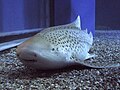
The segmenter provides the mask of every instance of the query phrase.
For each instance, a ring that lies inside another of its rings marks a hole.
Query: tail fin
[[[91,68],[95,68],[98,69],[96,68],[100,69],[105,68],[109,68],[120,67],[120,63],[109,65],[100,66],[92,65],[88,63],[83,62],[86,60],[79,60],[81,61],[78,60],[76,61],[74,61],[82,66]],[[86,57],[86,59],[93,58],[91,57],[96,57],[98,55],[93,54],[89,54],[89,52]]]

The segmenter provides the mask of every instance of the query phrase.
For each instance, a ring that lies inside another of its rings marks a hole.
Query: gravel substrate
[[[120,67],[101,69],[82,68],[78,65],[69,67],[63,69],[47,71],[33,70],[35,69],[28,68],[23,65],[16,56],[16,48],[14,48],[0,52],[0,90],[120,90]],[[94,53],[99,56],[92,59],[86,60],[85,63],[96,66],[109,66],[115,64],[120,64],[120,31],[97,31],[94,40],[93,46],[90,52]]]

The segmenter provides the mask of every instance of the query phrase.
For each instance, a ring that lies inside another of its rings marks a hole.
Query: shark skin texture
[[[104,68],[106,67],[101,67],[93,66],[86,64],[83,61],[85,60],[96,56],[96,55],[88,53],[90,49],[92,46],[93,40],[93,36],[91,32],[88,35],[88,30],[82,30],[81,27],[81,23],[80,16],[78,16],[76,20],[73,22],[69,24],[57,26],[46,28],[34,36],[24,42],[17,47],[17,55],[18,57],[24,65],[37,69],[47,70],[50,69],[57,69],[76,64],[81,64],[79,65],[95,68]]]

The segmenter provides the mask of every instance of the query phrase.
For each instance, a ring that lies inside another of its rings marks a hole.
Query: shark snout
[[[36,61],[37,54],[32,50],[30,48],[26,47],[21,47],[23,48],[18,47],[17,50],[17,55],[20,60],[29,61]]]

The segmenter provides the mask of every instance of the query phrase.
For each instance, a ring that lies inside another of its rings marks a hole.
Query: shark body
[[[88,52],[90,49],[92,45],[93,41],[93,36],[91,32],[88,35],[87,31],[88,33],[87,29],[85,30],[81,30],[81,23],[79,15],[76,20],[73,22],[69,24],[58,26],[47,28],[43,30],[34,36],[32,37],[28,40],[24,42],[20,45],[17,48],[17,55],[21,62],[26,65],[37,69],[44,69],[42,70],[51,69],[55,69],[62,68],[69,65],[77,63],[87,66],[90,66],[83,63],[83,60],[85,60],[89,58],[91,58],[95,56],[94,54],[89,54]]]

